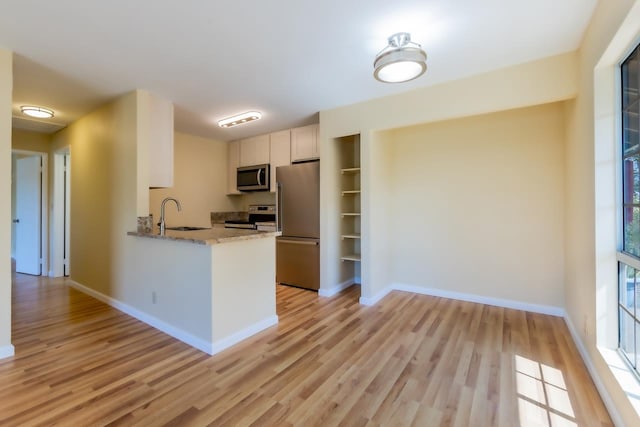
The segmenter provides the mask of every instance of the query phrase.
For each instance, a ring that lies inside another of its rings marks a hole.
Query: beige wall
[[[11,208],[9,203],[2,203],[0,209],[0,357],[12,355],[13,351],[11,344],[11,263],[10,259],[11,253]],[[9,195],[11,190],[11,141],[12,135],[11,120],[13,76],[12,71],[12,52],[0,48],[0,194]]]
[[[230,197],[225,195],[227,190],[227,155],[228,143],[180,133],[175,133],[174,144],[174,186],[170,188],[156,189],[149,190],[150,194],[149,211],[154,215],[154,222],[158,223],[160,216],[160,206],[163,199],[170,196],[179,199],[183,210],[179,213],[172,201],[166,205],[166,225],[173,226],[187,225],[192,226],[211,226],[210,217],[210,211],[233,211],[237,209],[238,202],[242,196]]]
[[[126,240],[126,232],[136,229],[137,186],[136,123],[137,93],[132,92],[80,119],[53,136],[52,143],[53,151],[69,145],[72,158],[71,171],[71,194],[70,269],[72,279],[99,292],[121,299],[125,282],[127,263],[132,262]]]
[[[580,338],[599,377],[616,409],[621,421],[628,425],[640,425],[640,419],[602,356],[601,349],[617,347],[617,327],[616,302],[617,298],[616,231],[616,147],[618,139],[613,129],[616,123],[614,111],[619,106],[615,97],[618,71],[617,64],[640,39],[640,2],[628,0],[612,2],[601,0],[595,11],[579,52],[579,91],[577,99],[568,105],[567,114],[566,179],[566,217],[565,221],[566,251],[565,297],[568,316]],[[596,74],[594,70],[605,53],[612,54],[612,46],[616,58],[603,58],[605,67]],[[635,12],[631,19],[631,25],[621,26],[633,5]],[[594,84],[600,93],[594,110]],[[600,129],[596,134],[594,126]]]
[[[43,152],[48,153],[50,149],[51,135],[19,129],[13,129],[12,134],[12,149],[21,150]]]
[[[540,305],[563,307],[564,253],[564,112],[562,102],[434,123],[400,129],[393,132],[387,145],[392,152],[388,155],[386,180],[391,183],[388,193],[384,196],[391,211],[389,216],[392,232],[387,256],[391,259],[393,280],[403,285],[431,288]]]
[[[339,284],[334,282],[340,277],[334,260],[338,255],[328,249],[339,246],[340,218],[336,211],[336,202],[333,195],[340,190],[333,174],[337,165],[337,152],[332,145],[335,138],[353,134],[361,134],[362,171],[361,175],[363,212],[362,217],[362,297],[374,299],[396,280],[374,272],[384,273],[382,266],[389,266],[389,257],[385,246],[387,241],[395,239],[393,226],[398,222],[386,213],[392,200],[385,185],[385,177],[391,164],[384,142],[387,136],[378,131],[396,129],[408,126],[476,115],[571,99],[577,93],[577,54],[571,53],[503,69],[461,80],[327,111],[320,112],[320,133],[323,157],[321,164],[321,237],[324,248],[321,253],[321,288],[331,289]],[[516,301],[526,300],[528,292],[514,295]],[[421,221],[421,213],[415,213],[415,221]],[[536,84],[523,84],[534,80]],[[391,227],[389,235],[383,234]]]

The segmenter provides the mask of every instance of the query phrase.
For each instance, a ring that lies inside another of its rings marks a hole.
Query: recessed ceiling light
[[[253,111],[247,112],[230,117],[218,121],[218,126],[225,128],[231,127],[242,124],[248,123],[252,121],[259,120],[262,116],[261,112]]]
[[[425,52],[418,43],[411,42],[410,33],[396,33],[388,38],[388,45],[381,51],[377,55],[374,62],[374,77],[381,82],[390,83],[406,82],[415,79],[424,73],[427,67],[426,62],[427,56]]]
[[[44,118],[42,119],[51,118],[54,116],[54,112],[52,110],[40,107],[34,106],[21,106],[20,108],[22,113],[29,116],[37,118]]]

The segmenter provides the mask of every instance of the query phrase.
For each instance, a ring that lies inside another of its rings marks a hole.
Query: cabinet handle
[[[304,241],[292,240],[278,239],[277,242],[282,243],[311,246],[317,246],[319,243],[316,241]]]

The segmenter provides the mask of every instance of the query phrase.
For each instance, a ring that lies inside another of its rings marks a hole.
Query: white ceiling
[[[176,108],[176,130],[222,140],[230,140],[315,122],[319,111],[447,81],[577,49],[597,0],[316,0],[181,0],[113,0],[107,1],[67,0],[3,0],[0,16],[0,46],[14,51],[14,114],[19,115],[19,105],[29,104],[54,108],[56,124],[67,124],[109,100],[139,87],[173,101]],[[414,41],[422,44],[428,55],[428,72],[413,82],[383,85],[372,77],[373,58],[386,44],[387,36],[400,31],[410,32]],[[263,111],[263,120],[231,129],[219,129],[216,120],[252,109]]]

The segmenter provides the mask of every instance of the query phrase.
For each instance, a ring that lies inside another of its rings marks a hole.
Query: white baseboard
[[[370,306],[374,305],[387,295],[390,292],[395,289],[391,286],[389,286],[377,294],[372,297],[364,297],[360,296],[359,303],[363,305]]]
[[[624,424],[620,414],[617,409],[602,380],[599,375],[581,338],[574,326],[569,316],[565,312],[564,319],[574,342],[600,395],[611,418],[615,426],[623,426]]]
[[[374,305],[390,292],[394,290],[432,296],[496,306],[550,315],[561,317],[565,317],[565,311],[561,307],[533,304],[516,301],[482,296],[438,289],[428,288],[412,285],[394,283],[372,297],[369,298],[365,297],[360,297],[360,303],[364,305]]]
[[[9,344],[10,345],[0,346],[0,359],[11,357],[15,355],[15,349],[13,345]]]
[[[412,285],[408,285],[395,283],[391,285],[391,289],[396,290],[439,297],[470,302],[478,303],[500,307],[532,312],[560,317],[565,317],[565,310],[561,307],[534,304],[511,300],[488,297],[478,295],[438,289],[428,288]]]
[[[343,282],[332,288],[326,289],[320,288],[318,291],[319,296],[325,297],[329,297],[333,296],[356,283],[360,283],[354,279],[350,279]]]
[[[69,283],[72,287],[97,299],[124,313],[129,315],[173,337],[210,355],[213,355],[261,331],[278,323],[278,319],[277,315],[271,316],[253,324],[246,328],[232,335],[212,343],[195,336],[185,331],[131,306],[94,290],[76,282],[70,280]]]
[[[220,340],[216,341],[212,344],[212,352],[208,354],[216,354],[252,336],[270,327],[278,324],[278,316],[274,315],[264,319],[246,328]]]
[[[74,281],[67,281],[72,287],[101,301],[120,311],[125,313],[165,333],[189,345],[209,354],[213,354],[213,344],[209,342],[173,326],[151,315],[113,298],[96,291]]]

